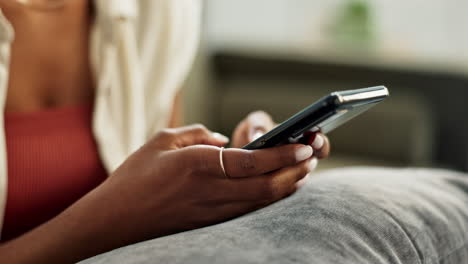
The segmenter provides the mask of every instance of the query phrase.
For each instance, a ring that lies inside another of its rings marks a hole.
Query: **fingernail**
[[[305,186],[309,179],[309,174],[304,177],[304,178],[297,182],[297,187],[299,188],[303,188],[301,187]]]
[[[324,144],[325,141],[323,137],[324,136],[318,135],[315,138],[315,139],[312,144],[312,147],[317,150],[322,148]]]
[[[216,139],[221,141],[228,142],[229,140],[229,138],[219,133],[216,133],[216,132],[212,134],[215,139],[216,137]]]
[[[306,145],[297,149],[295,155],[298,162],[306,160],[313,156],[313,150],[311,146]]]
[[[263,133],[258,131],[254,133],[252,137],[252,141],[253,141],[261,137],[262,135],[263,137]]]
[[[309,167],[310,171],[314,171],[317,168],[318,164],[318,159],[316,158],[312,158],[312,160],[310,162]]]

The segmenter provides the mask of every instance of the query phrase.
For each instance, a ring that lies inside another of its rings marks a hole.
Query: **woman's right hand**
[[[214,134],[200,125],[162,131],[125,161],[106,181],[56,217],[16,239],[0,244],[0,263],[71,263],[129,244],[156,237],[212,224],[235,217],[275,202],[295,192],[304,182],[304,178],[308,173],[313,150],[310,146],[298,145],[287,145],[270,149],[251,151],[236,149],[224,149],[223,161],[227,176],[222,171],[219,159],[220,148],[228,141],[218,134]]]
[[[309,146],[299,145],[287,145],[270,149],[250,151],[238,149],[226,149],[223,153],[223,161],[227,177],[223,173],[219,160],[220,148],[228,141],[218,134],[214,134],[202,126],[196,125],[175,129],[168,129],[159,133],[146,145],[129,157],[101,187],[100,194],[102,200],[105,204],[102,210],[110,210],[106,214],[112,214],[112,225],[118,224],[119,236],[124,244],[209,225],[238,216],[270,204],[294,193],[302,184],[301,180],[310,172],[309,165],[314,150]]]

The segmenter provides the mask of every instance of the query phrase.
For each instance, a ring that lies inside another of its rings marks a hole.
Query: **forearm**
[[[22,236],[11,241],[5,243],[0,246],[0,263],[71,263],[100,253],[122,245],[124,242],[122,238],[112,232],[118,229],[117,223],[110,221],[117,210],[113,210],[114,206],[110,204],[113,201],[106,201],[101,198],[103,189],[102,187],[98,187],[55,218]]]

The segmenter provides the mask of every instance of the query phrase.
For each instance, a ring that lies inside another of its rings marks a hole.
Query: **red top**
[[[79,106],[47,110],[31,113],[5,113],[5,122],[8,168],[8,189],[7,200],[2,237],[3,241],[11,239],[32,229],[54,217],[101,183],[105,179],[107,174],[98,155],[97,147],[92,132],[91,122],[92,114],[92,108],[88,106]]]

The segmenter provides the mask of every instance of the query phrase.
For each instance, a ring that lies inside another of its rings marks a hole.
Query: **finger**
[[[331,149],[331,146],[328,137],[327,137],[324,135],[318,135],[317,137],[321,136],[323,140],[322,147],[315,150],[315,156],[320,159],[324,159],[329,157]],[[317,146],[321,144],[314,142]]]
[[[252,113],[247,117],[248,131],[248,137],[249,141],[253,141],[258,138],[260,137],[269,131],[274,127],[274,123],[270,115],[263,111],[257,111]]]
[[[224,146],[229,142],[229,138],[217,132],[213,132],[209,138],[208,139],[207,145],[211,145],[220,147]]]
[[[303,136],[303,140],[300,141],[300,143],[307,144],[312,146],[314,150],[314,155],[320,159],[323,159],[328,157],[330,153],[330,145],[328,137],[321,133],[313,132],[305,132]]]
[[[223,154],[223,163],[227,175],[232,178],[238,178],[256,176],[260,175],[286,167],[291,166],[308,159],[312,157],[313,153],[312,147],[306,145],[294,144],[290,144],[282,146],[266,149],[256,150],[226,149]]]
[[[196,145],[179,149],[173,152],[173,154],[177,155],[179,162],[179,166],[189,169],[191,171],[203,172],[207,176],[213,176],[219,178],[226,178],[223,171],[220,160],[220,153],[221,149],[214,146],[210,146]]]
[[[299,189],[303,188],[307,183],[310,177],[310,174],[307,174],[305,177],[296,183],[296,188]]]
[[[295,192],[299,188],[298,183],[305,178],[310,171],[310,160],[306,160],[294,166],[288,167],[262,176],[250,178],[243,178],[234,180],[226,181],[226,189],[228,189],[227,194],[235,201],[251,201],[255,204],[270,203],[281,199]]]
[[[237,147],[239,148],[248,143],[249,142],[248,135],[248,124],[247,120],[243,120],[243,121],[239,123],[237,127],[235,128],[234,133],[232,137],[232,140],[233,144],[238,144],[236,145],[232,145],[233,147]]]
[[[197,124],[195,125],[188,126],[172,129],[167,129],[160,132],[169,139],[166,140],[172,140],[173,145],[178,148],[181,148],[194,145],[204,145],[223,146],[227,144],[229,140],[228,138],[218,133],[214,133],[210,131],[202,125]]]
[[[310,159],[310,171],[315,171],[318,166],[319,161],[318,160],[316,157],[312,157],[314,158]]]
[[[314,139],[309,141],[311,141],[310,144],[314,149],[315,150],[319,151],[320,150],[323,148],[325,141],[323,134],[317,133],[316,133],[314,138],[312,138]]]

